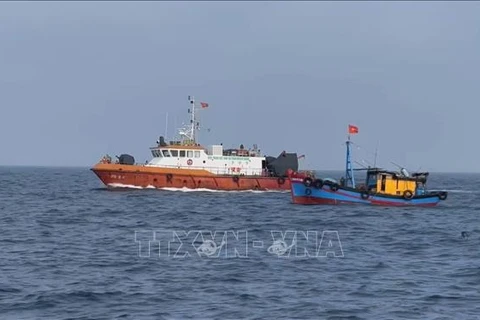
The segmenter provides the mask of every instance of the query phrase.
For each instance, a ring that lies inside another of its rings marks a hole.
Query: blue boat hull
[[[440,194],[436,192],[429,193],[424,195],[417,195],[410,199],[406,199],[400,196],[394,196],[375,194],[369,194],[352,188],[338,187],[338,190],[333,191],[329,185],[325,185],[318,189],[312,186],[308,187],[304,185],[303,181],[294,181],[297,179],[292,179],[291,188],[292,199],[294,204],[329,204],[333,205],[340,204],[363,204],[370,205],[393,206],[436,206],[440,200]]]

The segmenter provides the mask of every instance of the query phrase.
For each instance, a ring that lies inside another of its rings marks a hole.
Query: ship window
[[[200,151],[195,151],[194,154],[195,154],[195,158],[199,158],[200,156]]]
[[[184,150],[180,150],[179,155],[180,153],[180,157],[185,157],[186,153],[186,151]]]
[[[188,158],[192,158],[193,156],[193,151],[189,151],[191,150],[187,151],[187,156]]]
[[[163,156],[166,157],[170,157],[170,154],[168,149],[164,149],[163,151],[162,149]]]
[[[178,150],[170,150],[172,155],[172,157],[178,157]]]

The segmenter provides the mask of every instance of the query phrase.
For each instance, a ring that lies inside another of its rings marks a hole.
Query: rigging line
[[[358,144],[356,143],[354,143],[356,146],[357,147],[366,153],[366,154],[374,157],[375,164],[373,165],[375,166],[377,165],[378,151],[374,152],[369,151],[369,150],[364,148]],[[389,161],[389,162],[397,167],[401,168],[405,168],[401,166],[392,161]],[[377,148],[379,144],[379,141],[377,141]]]
[[[361,163],[357,161],[354,161],[355,163],[364,168],[369,168],[367,167]]]
[[[362,156],[362,161],[366,162],[370,167],[375,167],[376,165],[376,155],[373,153],[369,152],[365,149],[361,148],[360,146],[356,145],[357,149],[357,150],[361,150],[364,153],[366,153],[366,155]],[[373,165],[370,161],[366,160],[366,157],[371,157],[369,156],[374,156],[374,163]]]
[[[371,151],[369,151],[369,149],[364,148],[360,145],[356,143],[352,142],[352,144],[354,144],[357,148],[363,150],[361,151],[365,151],[368,155],[373,155],[374,157],[375,153]]]

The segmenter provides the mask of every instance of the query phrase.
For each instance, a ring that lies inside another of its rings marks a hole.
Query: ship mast
[[[179,129],[178,133],[182,138],[182,145],[197,145],[197,130],[199,130],[199,123],[197,120],[196,115],[197,109],[196,111],[195,100],[193,96],[187,96],[191,106],[188,111],[191,115],[189,124],[184,124]],[[204,103],[208,107],[208,104],[202,102],[202,108],[204,108]]]
[[[199,122],[197,122],[196,115],[196,110],[195,101],[194,97],[190,96],[188,96],[188,100],[190,101],[191,107],[188,109],[188,113],[192,114],[191,115],[190,124],[186,125],[182,128],[180,128],[179,133],[182,137],[183,143],[185,145],[195,145],[196,143],[196,132],[199,128]]]
[[[350,132],[348,135],[348,138],[346,142],[347,149],[346,154],[346,183],[347,187],[349,182],[350,182],[352,187],[355,188],[355,182],[354,178],[353,169],[351,161],[350,147],[351,143],[350,138]]]
[[[190,110],[191,114],[190,127],[191,125],[190,132],[190,137],[191,143],[196,144],[196,127],[195,108],[195,102],[194,97],[190,97],[189,95],[189,99],[191,104],[191,108]]]

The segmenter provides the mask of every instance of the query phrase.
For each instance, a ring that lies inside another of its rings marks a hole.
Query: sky
[[[480,2],[474,2],[196,2],[85,2],[0,2],[0,165],[92,166],[104,155],[132,154],[139,163],[151,159],[150,149],[167,128],[167,139],[174,137],[174,127],[188,120],[188,95],[209,103],[209,108],[201,111],[199,141],[202,145],[219,144],[229,147],[258,145],[264,154],[276,156],[284,150],[306,155],[301,167],[329,170],[343,169],[348,124],[358,125],[359,133],[353,137],[355,166],[373,164],[377,149],[377,166],[392,167],[392,161],[411,170],[455,172],[476,172],[480,149],[476,144],[480,125]]]

